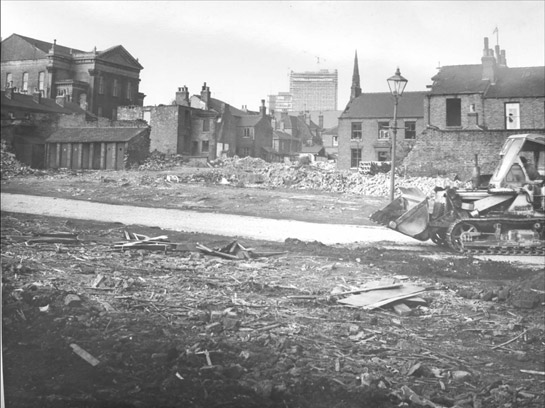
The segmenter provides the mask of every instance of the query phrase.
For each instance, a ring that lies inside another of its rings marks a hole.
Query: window
[[[209,151],[209,141],[202,141],[201,152],[206,153]]]
[[[126,93],[126,99],[130,101],[132,101],[132,84],[131,82],[127,82]]]
[[[505,103],[505,129],[520,129],[520,107],[519,103]]]
[[[100,117],[102,117],[103,113],[103,110],[101,106],[99,106],[97,110],[97,115]]]
[[[356,139],[361,140],[362,138],[362,123],[360,122],[352,122],[351,125],[351,138],[352,140]]]
[[[11,73],[7,73],[6,76],[6,88],[12,87],[13,86],[13,82],[12,75]]]
[[[23,93],[27,93],[28,91],[28,76],[29,76],[28,72],[24,72],[23,74],[22,83],[22,91]]]
[[[44,97],[45,83],[45,72],[41,71],[43,72],[39,72],[38,81],[38,90]]]
[[[203,119],[203,131],[209,131],[210,129],[210,123],[209,119]]]
[[[446,99],[446,126],[461,126],[461,99]]]
[[[362,154],[362,149],[351,149],[351,166],[352,168],[359,167],[359,163],[361,162]]]
[[[382,140],[391,138],[390,137],[389,134],[389,122],[384,121],[382,122],[378,122],[378,139],[382,139]]]
[[[334,147],[338,146],[338,136],[333,136],[333,138],[332,142]]]
[[[98,93],[102,95],[103,93],[104,95],[104,77],[100,76],[98,78]]]
[[[416,122],[414,121],[405,121],[405,139],[416,139]]]
[[[114,97],[118,97],[119,95],[119,83],[117,79],[114,79],[113,82],[113,87],[112,94]]]
[[[252,131],[251,131],[252,129],[248,127],[249,128],[244,128],[243,131],[243,137],[248,138],[252,136]]]
[[[389,159],[389,153],[386,151],[378,151],[377,154],[377,159],[379,162],[388,161]]]
[[[248,147],[243,147],[245,148],[241,148],[241,156],[244,157],[249,156],[250,154],[250,148]]]

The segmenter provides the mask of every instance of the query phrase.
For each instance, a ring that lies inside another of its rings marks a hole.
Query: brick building
[[[394,97],[389,93],[361,93],[357,53],[354,62],[354,69],[351,90],[351,98],[344,111],[339,118],[338,132],[338,157],[337,168],[342,169],[358,168],[361,161],[391,161],[391,129],[394,125],[397,129],[397,160],[403,158],[413,146],[419,133],[424,130],[424,101],[426,92],[406,92],[399,100],[397,112],[397,123],[393,123],[393,117]]]
[[[223,155],[232,156],[237,155],[242,157],[249,156],[270,160],[272,147],[272,130],[270,118],[266,113],[264,99],[259,112],[238,109],[220,100],[213,98],[209,87],[204,83],[199,95],[190,95],[187,86],[180,87],[176,93],[175,104],[143,107],[127,106],[118,108],[118,119],[128,120],[143,119],[147,120],[151,127],[151,139],[150,150],[168,154],[178,154],[193,158],[205,160],[213,160]]]
[[[37,91],[44,97],[53,99],[62,95],[69,101],[74,102],[95,115],[115,119],[117,106],[134,105],[143,105],[144,94],[139,92],[140,72],[144,67],[120,44],[104,50],[84,51],[56,44],[56,40],[51,43],[15,34],[13,34],[1,42],[1,89],[16,88],[17,92],[31,94]]]
[[[404,162],[410,174],[431,175],[446,173],[455,173],[468,178],[474,165],[474,155],[478,153],[481,168],[484,173],[492,173],[498,158],[499,150],[508,136],[517,133],[545,133],[545,67],[508,67],[505,50],[501,50],[499,45],[495,45],[495,50],[490,49],[488,39],[485,38],[481,64],[445,66],[432,78],[433,83],[425,99],[424,109],[426,129],[417,139],[415,146]]]

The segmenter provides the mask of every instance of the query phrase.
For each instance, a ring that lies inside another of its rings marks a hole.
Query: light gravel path
[[[81,219],[160,227],[168,230],[204,233],[223,236],[282,242],[288,238],[292,238],[307,242],[318,241],[328,245],[354,243],[358,242],[369,243],[388,241],[398,244],[430,246],[429,242],[423,243],[383,227],[325,224],[286,220],[279,220],[255,217],[171,209],[151,208],[123,205],[124,206],[49,197],[1,193],[1,210],[3,211],[42,215],[75,219]]]

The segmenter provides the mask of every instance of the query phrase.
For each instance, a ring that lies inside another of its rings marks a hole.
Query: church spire
[[[356,98],[361,95],[360,79],[359,72],[357,53],[357,49],[355,53],[354,66],[353,75],[352,79],[351,94],[350,100],[352,100]]]

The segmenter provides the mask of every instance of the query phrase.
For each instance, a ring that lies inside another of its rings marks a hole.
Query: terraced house
[[[84,51],[57,44],[56,39],[52,43],[15,34],[13,34],[1,42],[1,89],[15,88],[15,92],[26,94],[40,93],[42,97],[54,99],[59,96],[78,104],[84,109],[98,116],[115,120],[118,106],[133,105],[142,105],[145,95],[139,91],[140,73],[143,67],[123,46],[119,45],[100,51],[95,48],[91,51]]]

